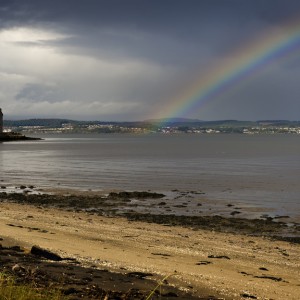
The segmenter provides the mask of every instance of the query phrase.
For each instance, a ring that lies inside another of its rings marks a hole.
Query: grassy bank
[[[32,285],[28,284],[24,284],[18,285],[13,277],[2,273],[0,276],[0,300],[66,300],[67,298],[62,295],[60,291],[53,289],[45,289],[37,288]]]

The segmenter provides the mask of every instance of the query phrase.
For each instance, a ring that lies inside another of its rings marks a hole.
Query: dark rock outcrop
[[[60,261],[63,259],[60,256],[48,250],[41,248],[38,246],[32,246],[31,250],[31,254],[48,259],[49,260],[56,261]]]

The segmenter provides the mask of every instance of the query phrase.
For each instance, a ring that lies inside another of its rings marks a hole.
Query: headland
[[[13,132],[8,132],[10,133],[2,132],[4,133],[0,133],[0,143],[3,142],[18,141],[35,140],[41,140],[41,138],[31,137],[26,136],[22,134]]]
[[[0,143],[3,142],[15,141],[34,140],[42,140],[39,138],[28,137],[20,133],[14,132],[13,131],[9,132],[4,132],[3,127],[4,122],[3,119],[3,113],[1,107],[0,110]]]

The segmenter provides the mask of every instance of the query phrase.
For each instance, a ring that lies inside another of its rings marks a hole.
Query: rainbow
[[[187,117],[189,113],[202,107],[207,103],[215,100],[220,96],[229,91],[232,90],[249,78],[251,78],[275,62],[279,62],[290,57],[294,54],[297,54],[300,49],[300,21],[293,21],[276,30],[264,32],[260,37],[248,44],[240,48],[228,58],[212,68],[204,75],[200,76],[191,84],[183,89],[176,97],[169,101],[165,109],[161,108],[159,113],[156,113],[156,117],[161,117],[162,112],[166,118],[162,125],[170,119],[178,117]]]

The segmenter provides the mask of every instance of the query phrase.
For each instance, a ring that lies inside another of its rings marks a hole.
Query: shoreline
[[[46,207],[63,209],[68,211],[94,213],[100,216],[123,217],[131,221],[139,221],[151,223],[162,224],[168,226],[181,226],[190,228],[194,230],[200,229],[249,235],[252,236],[262,236],[285,241],[300,243],[300,223],[290,221],[290,217],[286,215],[272,217],[268,214],[261,212],[259,218],[253,218],[249,212],[249,218],[243,217],[248,214],[245,208],[242,213],[242,208],[230,203],[224,203],[224,210],[227,209],[227,214],[221,215],[214,211],[214,206],[207,204],[201,199],[194,200],[193,196],[200,196],[205,193],[195,191],[179,193],[180,196],[177,196],[178,191],[173,191],[173,198],[162,193],[147,191],[143,192],[133,191],[128,192],[122,191],[81,191],[65,189],[52,189],[48,190],[38,189],[33,186],[21,186],[16,190],[11,189],[6,192],[6,187],[1,185],[0,192],[0,200],[3,199],[18,203],[26,203]],[[191,201],[195,201],[194,206],[202,210],[206,206],[205,211],[200,214],[195,210],[193,215],[183,212],[191,203]],[[172,204],[175,209],[178,209],[176,214],[170,209]],[[172,202],[183,196],[184,198],[178,202]],[[259,215],[259,209],[256,213]]]
[[[297,208],[297,202],[289,202],[285,204],[285,202],[272,204],[270,198],[265,201],[261,200],[261,196],[251,201],[246,196],[242,194],[239,198],[233,195],[233,188],[223,189],[221,193],[229,193],[225,196],[220,194],[220,189],[215,193],[211,187],[197,190],[185,189],[144,189],[137,186],[137,191],[147,190],[148,192],[161,193],[166,196],[160,199],[152,199],[132,198],[128,201],[120,202],[120,210],[116,205],[114,209],[117,214],[128,212],[171,215],[182,216],[220,216],[226,218],[259,219],[271,219],[277,222],[283,222],[291,226],[300,224],[300,214]],[[98,189],[78,186],[64,186],[58,183],[55,187],[47,185],[40,187],[33,187],[31,183],[18,182],[14,185],[8,183],[7,180],[0,180],[0,192],[15,193],[40,194],[49,194],[65,196],[75,195],[88,196],[100,196],[104,198],[108,196],[110,192],[121,192],[125,190],[119,187],[102,188]],[[136,189],[130,186],[127,190],[132,193]],[[247,200],[242,199],[245,196]]]
[[[115,193],[107,195],[81,192],[77,194],[72,194],[31,195],[27,193],[13,194],[1,194],[1,207],[0,222],[2,230],[1,237],[14,239],[16,243],[29,247],[35,244],[55,252],[65,257],[72,257],[80,261],[83,266],[89,267],[93,265],[100,269],[105,268],[116,273],[141,272],[154,274],[154,281],[176,272],[174,278],[168,278],[169,282],[184,291],[199,297],[207,297],[212,294],[217,299],[251,299],[297,299],[300,289],[298,284],[300,248],[298,244],[272,238],[274,232],[280,233],[288,228],[284,223],[271,220],[259,220],[258,224],[251,220],[241,223],[243,219],[233,218],[234,222],[228,226],[228,218],[208,217],[203,224],[186,222],[189,217],[180,217],[172,216],[170,220],[164,215],[131,214],[122,216],[115,213],[111,202],[115,202],[115,206],[127,203],[132,195]],[[161,201],[157,194],[145,192],[145,194],[135,194],[135,196],[151,196]],[[247,228],[250,224],[262,234],[256,235]],[[95,200],[101,203],[101,208],[96,209]],[[271,227],[263,229],[262,223]],[[243,226],[238,228],[238,223]]]

